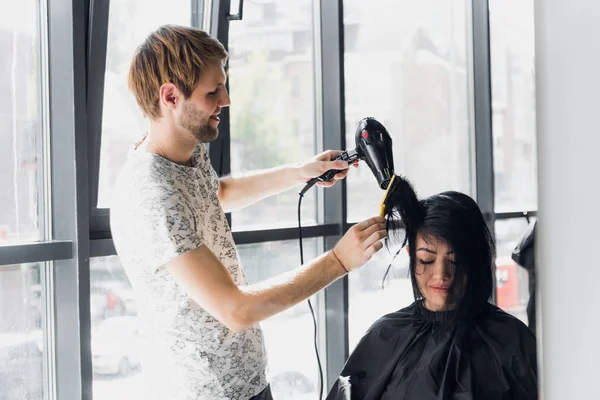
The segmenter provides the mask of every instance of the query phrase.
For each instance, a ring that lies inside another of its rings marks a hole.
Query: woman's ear
[[[409,255],[410,253],[408,244],[407,246],[405,246],[406,251]]]

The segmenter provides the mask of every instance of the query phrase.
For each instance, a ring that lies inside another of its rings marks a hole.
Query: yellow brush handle
[[[389,191],[391,187],[395,177],[395,174],[393,174],[391,179],[385,192],[384,196],[380,205],[380,211],[379,215],[383,217],[385,212],[385,202]]]

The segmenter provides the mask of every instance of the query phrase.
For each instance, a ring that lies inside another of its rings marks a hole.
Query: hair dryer
[[[346,151],[339,155],[336,159],[345,161],[350,164],[357,160],[364,160],[370,168],[378,183],[381,189],[387,189],[390,181],[394,175],[394,167],[392,149],[392,141],[391,137],[384,126],[371,116],[363,119],[358,123],[355,134],[355,149]],[[319,181],[331,181],[337,173],[342,171],[333,169],[328,171],[320,176],[312,179],[305,186],[299,193],[302,196],[315,184]]]

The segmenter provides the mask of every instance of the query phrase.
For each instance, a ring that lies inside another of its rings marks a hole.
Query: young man
[[[383,217],[374,217],[351,228],[331,251],[290,272],[255,285],[247,285],[224,212],[246,206],[266,197],[294,187],[333,168],[345,170],[335,178],[340,179],[346,177],[348,164],[331,160],[341,152],[329,151],[298,165],[290,165],[241,177],[217,177],[209,161],[206,144],[217,138],[220,111],[231,103],[225,87],[226,75],[224,69],[227,53],[219,42],[202,31],[184,27],[164,26],[151,34],[135,53],[129,75],[129,85],[142,111],[151,121],[151,131],[132,148],[114,189],[115,195],[111,211],[111,228],[116,249],[138,297],[143,339],[147,347],[143,367],[146,375],[149,397],[162,400],[231,399],[270,399],[271,395],[265,375],[267,361],[259,322],[306,299],[350,271],[363,265],[382,245],[380,240],[387,235]]]

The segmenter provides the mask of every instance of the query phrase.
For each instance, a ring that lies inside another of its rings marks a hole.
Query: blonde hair
[[[159,105],[159,90],[162,85],[170,82],[176,85],[186,98],[189,98],[198,84],[202,73],[208,65],[216,63],[226,64],[228,54],[223,45],[217,40],[202,30],[174,25],[164,25],[149,35],[144,42],[137,49],[132,60],[128,78],[129,89],[132,91],[143,114],[151,119],[157,119],[161,117],[161,113]]]

